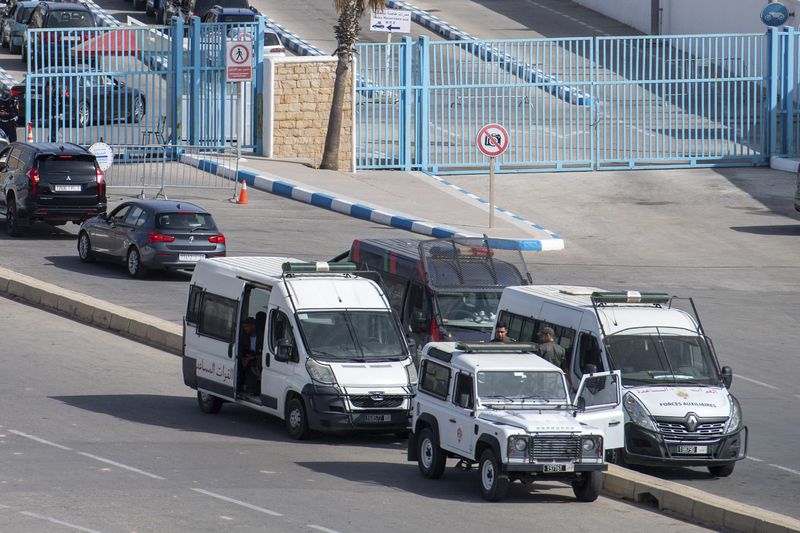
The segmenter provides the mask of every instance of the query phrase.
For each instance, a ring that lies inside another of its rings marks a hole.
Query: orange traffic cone
[[[242,186],[236,203],[239,204],[247,204],[249,203],[248,198],[246,181],[242,181]]]
[[[30,143],[33,142],[32,123],[29,122],[27,126],[27,134],[26,141]]]

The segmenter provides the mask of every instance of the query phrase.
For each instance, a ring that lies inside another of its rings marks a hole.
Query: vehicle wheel
[[[439,446],[438,440],[433,432],[430,428],[426,427],[421,431],[418,441],[418,464],[420,471],[425,478],[432,479],[436,479],[441,478],[444,472],[446,463],[446,456],[443,450]]]
[[[77,246],[80,260],[85,263],[94,262],[95,258],[94,254],[91,248],[90,240],[86,232],[81,232],[79,236]]]
[[[285,420],[286,428],[291,438],[297,440],[305,440],[310,434],[305,408],[301,399],[293,396],[287,403],[285,414]]]
[[[501,467],[494,453],[491,449],[486,449],[481,453],[479,467],[481,491],[483,498],[489,501],[497,501],[504,498],[509,484],[509,479],[507,475],[501,473]]]
[[[143,97],[137,95],[134,100],[128,115],[126,122],[131,123],[139,123],[145,114],[145,103]]]
[[[11,54],[19,54],[21,51],[21,46],[10,43],[8,47]]]
[[[727,477],[731,475],[734,470],[735,464],[736,463],[732,462],[727,464],[715,466],[709,466],[708,469],[711,475],[718,477]]]
[[[89,126],[91,121],[91,110],[89,102],[84,101],[79,104],[77,112],[77,121],[79,126],[84,127]]]
[[[215,414],[219,412],[222,406],[223,402],[221,399],[208,393],[199,391],[197,393],[198,404],[202,412],[208,414]]]
[[[593,502],[598,498],[602,485],[602,473],[598,471],[586,472],[578,474],[578,478],[572,482],[573,491],[578,501],[585,502]]]
[[[20,235],[20,229],[15,198],[13,196],[9,196],[6,209],[6,226],[7,234],[12,237],[16,237]]]
[[[129,250],[127,256],[127,270],[131,277],[136,278],[141,278],[145,276],[148,270],[142,265],[140,253],[137,248],[132,246]]]

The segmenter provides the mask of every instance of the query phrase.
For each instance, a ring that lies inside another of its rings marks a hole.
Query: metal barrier
[[[138,190],[138,197],[145,198],[147,191],[155,191],[153,196],[167,198],[167,190],[187,190],[204,189],[229,190],[232,198],[236,191],[235,177],[239,167],[240,152],[239,148],[177,145],[113,145],[114,162],[106,173],[106,181],[108,189],[127,189]]]
[[[508,151],[497,161],[498,170],[507,172],[625,168],[757,165],[767,160],[770,141],[775,142],[768,130],[767,88],[773,85],[765,35],[740,34],[703,36],[645,36],[478,41],[430,41],[425,37],[396,44],[357,44],[359,54],[356,113],[357,169],[417,169],[440,174],[485,171],[488,161],[477,152],[475,136],[482,124],[499,121],[509,130],[511,142]],[[385,92],[396,98],[372,98]],[[796,143],[797,135],[787,137],[788,144]]]

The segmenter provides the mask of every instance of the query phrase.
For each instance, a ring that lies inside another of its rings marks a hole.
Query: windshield
[[[502,292],[468,292],[437,294],[436,299],[439,311],[443,324],[448,326],[482,330],[491,330],[494,325],[497,310]]]
[[[560,402],[567,400],[567,394],[562,373],[553,371],[486,371],[477,373],[477,391],[479,399],[484,403],[513,402],[530,402],[537,403]]]
[[[363,360],[386,359],[397,359],[406,357],[404,344],[393,315],[387,311],[357,311],[340,310],[336,311],[310,312],[298,312],[300,327],[310,355],[326,359]]]
[[[687,330],[674,330],[658,328],[648,328],[647,332],[638,333],[628,330],[622,333],[608,336],[607,340],[612,366],[621,371],[624,385],[659,384],[675,383],[716,385],[721,382],[716,365],[705,337],[694,334]]]
[[[87,11],[53,11],[48,18],[46,25],[47,28],[79,28],[96,27],[91,13]]]

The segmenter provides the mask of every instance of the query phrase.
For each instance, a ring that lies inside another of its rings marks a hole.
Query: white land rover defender
[[[408,442],[408,461],[417,461],[423,477],[434,479],[442,477],[447,457],[459,458],[458,468],[468,469],[477,462],[479,466],[480,488],[484,498],[491,501],[503,499],[510,481],[532,482],[537,479],[552,479],[571,483],[578,501],[594,501],[598,496],[602,482],[601,472],[607,470],[604,455],[604,444],[620,446],[623,438],[623,415],[621,403],[621,379],[617,371],[583,375],[574,403],[570,398],[564,372],[533,353],[534,345],[505,343],[477,343],[473,344],[436,342],[427,344],[421,356],[417,394],[413,402],[412,432]]]

